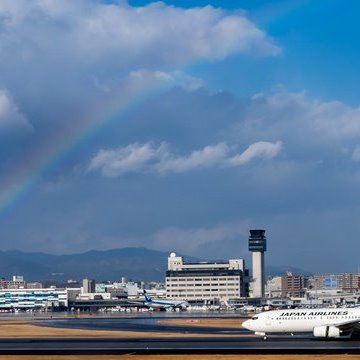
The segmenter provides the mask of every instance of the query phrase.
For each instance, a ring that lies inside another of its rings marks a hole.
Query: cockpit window
[[[257,320],[259,318],[256,316],[251,318],[253,320]]]

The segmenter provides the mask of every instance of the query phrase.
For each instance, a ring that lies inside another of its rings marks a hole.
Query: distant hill
[[[125,277],[131,280],[137,281],[141,280],[146,281],[164,281],[167,264],[167,258],[170,252],[165,252],[153,250],[142,247],[131,247],[102,251],[97,251],[93,250],[84,253],[64,255],[53,255],[42,253],[28,253],[16,250],[8,251],[0,251],[0,277],[9,279],[14,275],[24,275],[26,281],[32,281],[37,280],[41,281],[48,280],[64,281],[69,279],[80,280],[86,277],[92,278],[98,281],[107,280],[115,281]],[[273,267],[269,266],[267,269],[267,275],[284,275],[287,271],[291,271],[295,274],[307,272],[289,267]],[[182,255],[188,261],[199,261],[196,258]]]
[[[23,275],[27,281],[40,280],[64,280],[71,279],[80,280],[86,277],[92,278],[99,281],[104,280],[119,280],[123,276],[129,279],[149,281],[154,280],[163,281],[167,265],[168,252],[163,252],[140,247],[136,248],[126,248],[103,251],[96,251],[94,250],[79,254],[61,255],[53,255],[42,253],[28,253],[20,251],[0,251],[0,277],[9,278],[13,275]]]
[[[273,266],[269,265],[271,266],[266,266],[266,275],[269,276],[283,276],[287,274],[287,272],[291,272],[294,275],[305,275],[307,276],[312,275],[314,274],[310,272],[303,269],[298,268],[291,266],[281,265],[283,266]]]

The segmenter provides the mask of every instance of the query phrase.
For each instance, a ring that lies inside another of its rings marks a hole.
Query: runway
[[[345,354],[360,354],[359,342],[351,341],[322,341],[299,337],[294,338],[284,337],[273,337],[268,342],[256,338],[244,337],[228,338],[208,337],[206,338],[192,338],[150,339],[146,338],[130,339],[78,339],[74,340],[68,339],[36,339],[0,340],[0,355],[19,355],[23,354],[36,355],[55,355],[80,354],[84,355],[127,354],[210,354],[216,353],[221,354]]]
[[[254,336],[248,331],[239,327],[234,329],[228,328],[187,325],[162,324],[158,321],[170,318],[194,321],[195,317],[151,314],[138,316],[75,318],[65,318],[42,320],[36,324],[41,326],[77,329],[109,330],[120,331],[134,331],[140,334],[138,338],[128,338],[123,336],[118,338],[110,338],[98,337],[74,339],[61,338],[51,339],[0,339],[0,355],[57,355],[80,354],[84,355],[119,354],[222,354],[360,354],[360,342],[345,339],[339,340],[326,340],[315,338],[311,334],[292,336],[270,336],[268,342]],[[147,332],[157,333],[173,333],[174,337],[146,337]],[[195,318],[210,318],[199,315]]]
[[[192,317],[178,316],[160,316],[150,317],[113,318],[82,318],[69,318],[43,321],[38,325],[53,327],[100,330],[128,331],[145,332],[165,332],[176,333],[199,334],[210,334],[214,335],[221,334],[229,334],[233,335],[240,334],[251,334],[248,330],[240,327],[232,329],[233,328],[223,328],[206,326],[182,325],[161,324],[159,321],[173,319],[192,320]]]

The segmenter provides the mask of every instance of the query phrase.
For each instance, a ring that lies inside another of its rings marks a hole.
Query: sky
[[[357,253],[360,229],[360,89],[359,2],[326,1],[202,0],[153,2],[142,0],[117,1],[75,0],[1,0],[0,5],[0,206],[1,249],[62,254],[136,246],[165,251],[173,251],[204,259],[251,258],[247,248],[249,229],[265,228],[268,241],[267,264],[290,266],[316,272],[356,272],[360,264]]]

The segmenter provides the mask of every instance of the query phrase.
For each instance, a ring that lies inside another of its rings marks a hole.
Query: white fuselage
[[[313,332],[315,327],[333,325],[360,321],[360,307],[354,308],[333,308],[311,309],[301,309],[281,310],[269,311],[258,314],[243,323],[242,326],[247,329],[259,333],[285,333],[308,332]]]
[[[172,301],[152,300],[150,301],[145,301],[145,305],[150,307],[153,308],[157,308],[161,309],[161,308],[165,309],[170,308],[178,308],[187,309],[185,308],[189,305],[187,302],[183,301]]]

